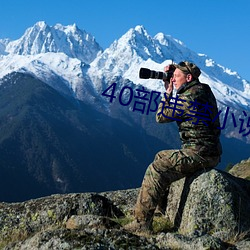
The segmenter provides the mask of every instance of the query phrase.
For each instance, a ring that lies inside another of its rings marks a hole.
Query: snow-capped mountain
[[[23,36],[19,39],[8,43],[5,50],[7,53],[21,55],[34,55],[42,53],[53,52],[57,53],[61,52],[72,58],[77,58],[85,63],[90,63],[102,49],[99,45],[95,40],[94,37],[83,30],[79,29],[75,24],[67,26],[64,26],[60,24],[56,24],[55,26],[51,27],[42,21],[37,23],[32,27],[27,29]]]
[[[60,91],[74,95],[76,98],[83,99],[87,93],[90,100],[95,95],[95,91],[91,85],[93,84],[88,79],[84,72],[88,66],[88,65],[98,54],[102,52],[102,49],[91,34],[79,29],[75,24],[73,25],[63,26],[59,23],[52,27],[48,26],[45,22],[38,22],[32,27],[28,28],[20,39],[11,42],[9,39],[0,39],[0,65],[3,70],[1,71],[0,76],[1,77],[14,71],[30,73],[51,86]]]
[[[92,35],[79,29],[76,25],[63,26],[59,23],[54,26],[49,26],[44,22],[38,22],[34,26],[27,29],[22,37],[16,41],[12,41],[5,39],[0,40],[0,65],[1,67],[0,78],[14,71],[29,73],[58,90],[73,96],[90,104],[96,104],[97,100],[101,100],[103,106],[109,109],[110,102],[101,95],[103,91],[115,81],[117,81],[120,89],[129,81],[133,85],[134,90],[138,84],[150,89],[164,93],[162,80],[140,79],[138,72],[141,67],[146,67],[158,71],[162,71],[164,66],[172,62],[177,63],[185,60],[193,62],[199,66],[202,72],[200,80],[210,85],[219,103],[224,111],[227,106],[233,107],[240,114],[243,110],[250,111],[250,83],[231,70],[216,63],[206,55],[197,53],[187,48],[184,43],[170,36],[162,33],[158,33],[153,37],[149,35],[143,26],[137,26],[131,29],[120,38],[112,43],[109,48],[103,51]]]
[[[50,77],[62,79],[66,87],[73,91],[74,95],[78,98],[92,98],[91,96],[86,97],[86,86],[93,96],[104,90],[110,84],[113,78],[120,77],[131,80],[135,85],[140,84],[152,90],[164,92],[162,81],[149,79],[150,80],[140,79],[138,75],[140,67],[146,67],[158,71],[162,71],[164,66],[172,62],[177,63],[184,60],[191,61],[195,63],[201,68],[202,72],[200,80],[209,84],[212,88],[219,102],[225,105],[229,105],[243,108],[250,109],[250,83],[240,77],[237,73],[217,64],[210,58],[203,54],[199,54],[189,49],[180,41],[162,33],[158,33],[152,38],[143,26],[137,26],[131,29],[119,39],[115,41],[104,52],[91,34],[81,30],[75,25],[62,26],[61,23],[51,27],[44,22],[38,22],[32,27],[28,28],[20,39],[13,41],[6,39],[0,40],[0,65],[1,67],[0,78],[13,71],[30,72],[51,85],[57,85]],[[57,90],[61,86],[54,86]]]
[[[250,83],[240,77],[237,73],[217,64],[210,58],[203,54],[197,54],[186,47],[182,42],[175,39],[170,36],[159,33],[153,37],[149,36],[147,32],[143,26],[137,26],[133,29],[131,29],[118,40],[116,41],[93,61],[88,72],[94,83],[97,84],[96,88],[100,88],[97,78],[109,80],[116,75],[120,75],[130,80],[136,84],[141,84],[152,90],[164,91],[162,81],[139,79],[138,74],[140,67],[146,67],[158,71],[162,71],[165,66],[172,62],[177,63],[185,60],[193,62],[199,66],[202,71],[200,78],[201,81],[209,84],[212,88],[219,102],[226,105],[250,108]],[[99,80],[99,83],[104,81]]]
[[[40,80],[45,82],[57,90],[66,94],[72,95],[78,99],[85,99],[91,100],[93,96],[97,95],[92,83],[89,79],[85,72],[89,66],[78,59],[67,56],[65,53],[58,53],[48,52],[34,55],[22,55],[10,54],[1,58],[0,61],[0,66],[3,70],[0,74],[0,78],[14,71],[31,74]]]

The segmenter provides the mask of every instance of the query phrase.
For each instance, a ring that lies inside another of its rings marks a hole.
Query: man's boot
[[[148,221],[144,220],[140,221],[139,220],[135,218],[132,222],[124,226],[124,229],[130,232],[139,233],[144,233],[151,234],[153,230],[152,229],[152,220]]]

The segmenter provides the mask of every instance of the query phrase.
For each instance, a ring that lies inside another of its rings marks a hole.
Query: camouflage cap
[[[184,72],[184,73],[191,74],[196,80],[200,76],[201,72],[199,68],[193,63],[187,61],[183,61],[183,62],[178,63],[180,64],[175,65],[176,67],[177,68]]]

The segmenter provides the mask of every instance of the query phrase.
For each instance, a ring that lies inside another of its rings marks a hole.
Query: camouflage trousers
[[[165,195],[171,183],[184,177],[190,175],[200,169],[207,168],[213,168],[218,164],[220,160],[220,156],[212,157],[201,157],[198,152],[191,149],[183,149],[179,150],[167,150],[161,151],[157,153],[153,162],[149,166],[146,171],[139,194],[137,200],[135,207],[134,213],[135,217],[138,221],[152,221],[153,216],[156,208],[158,204],[162,202],[163,197],[167,197]]]

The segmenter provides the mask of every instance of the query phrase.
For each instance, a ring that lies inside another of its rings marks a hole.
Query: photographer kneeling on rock
[[[157,205],[161,203],[171,183],[186,176],[191,175],[199,169],[216,167],[219,162],[222,151],[220,141],[220,127],[219,118],[217,117],[218,111],[216,100],[209,86],[199,81],[201,71],[195,64],[188,62],[182,62],[178,64],[172,64],[163,68],[167,72],[174,68],[173,76],[169,79],[164,79],[166,92],[159,105],[156,115],[156,121],[160,123],[166,123],[176,121],[179,129],[179,133],[182,144],[181,149],[175,150],[164,150],[157,153],[154,160],[149,166],[146,171],[134,210],[134,214],[135,220],[123,227],[127,230],[133,232],[147,232],[152,231],[152,223],[155,210]],[[174,87],[177,92],[175,97],[173,93]]]

